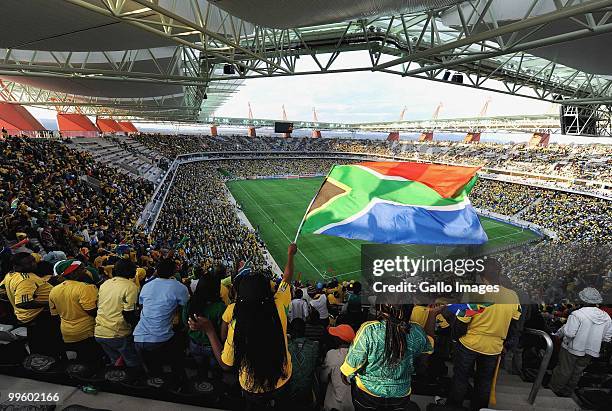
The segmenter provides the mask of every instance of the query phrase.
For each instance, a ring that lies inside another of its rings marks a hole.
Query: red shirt
[[[602,310],[605,312],[612,318],[612,307],[601,307],[601,311]]]

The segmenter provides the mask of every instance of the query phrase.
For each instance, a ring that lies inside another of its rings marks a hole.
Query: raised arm
[[[297,246],[295,243],[291,243],[288,247],[288,254],[287,263],[285,267],[283,277],[283,281],[290,284],[292,280],[294,272],[294,257],[297,251]]]
[[[437,306],[439,307],[434,307],[430,308],[428,315],[427,321],[425,325],[424,330],[429,337],[434,337],[435,333],[435,324],[437,315],[440,314],[444,307],[445,306]]]

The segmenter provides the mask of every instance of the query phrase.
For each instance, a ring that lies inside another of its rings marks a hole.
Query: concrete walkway
[[[147,399],[103,392],[95,394],[86,394],[76,387],[54,384],[33,380],[0,375],[0,410],[9,405],[8,398],[8,393],[18,393],[23,394],[32,393],[59,394],[59,401],[56,405],[56,410],[61,410],[71,405],[78,405],[98,409],[117,411],[145,411],[193,411],[197,410],[220,411],[214,409]],[[20,403],[15,405],[23,406],[28,404]],[[34,402],[29,405],[36,405]],[[17,407],[11,409],[21,409]],[[42,403],[41,405],[50,403]]]

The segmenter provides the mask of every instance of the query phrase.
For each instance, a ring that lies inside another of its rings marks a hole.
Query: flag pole
[[[308,213],[315,199],[318,194],[318,191],[317,193],[313,198],[310,203],[303,217],[302,218],[297,230],[294,241],[292,242],[296,243],[300,233],[303,225],[305,221],[306,216]],[[326,180],[323,181],[323,182],[324,183]]]
[[[327,174],[316,193],[309,204],[309,205],[304,214],[299,225],[293,242],[296,243],[299,236],[307,215],[309,213],[310,209],[316,198],[320,192],[328,178],[331,173],[336,165],[333,165],[329,172]]]

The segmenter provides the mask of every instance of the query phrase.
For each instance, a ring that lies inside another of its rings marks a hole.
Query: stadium
[[[612,44],[612,0],[433,0],[321,1],[219,0],[5,0],[0,3],[3,24],[0,47],[0,409],[97,410],[517,410],[607,410],[612,399],[612,63],[608,50]],[[401,258],[414,268],[375,270]]]

